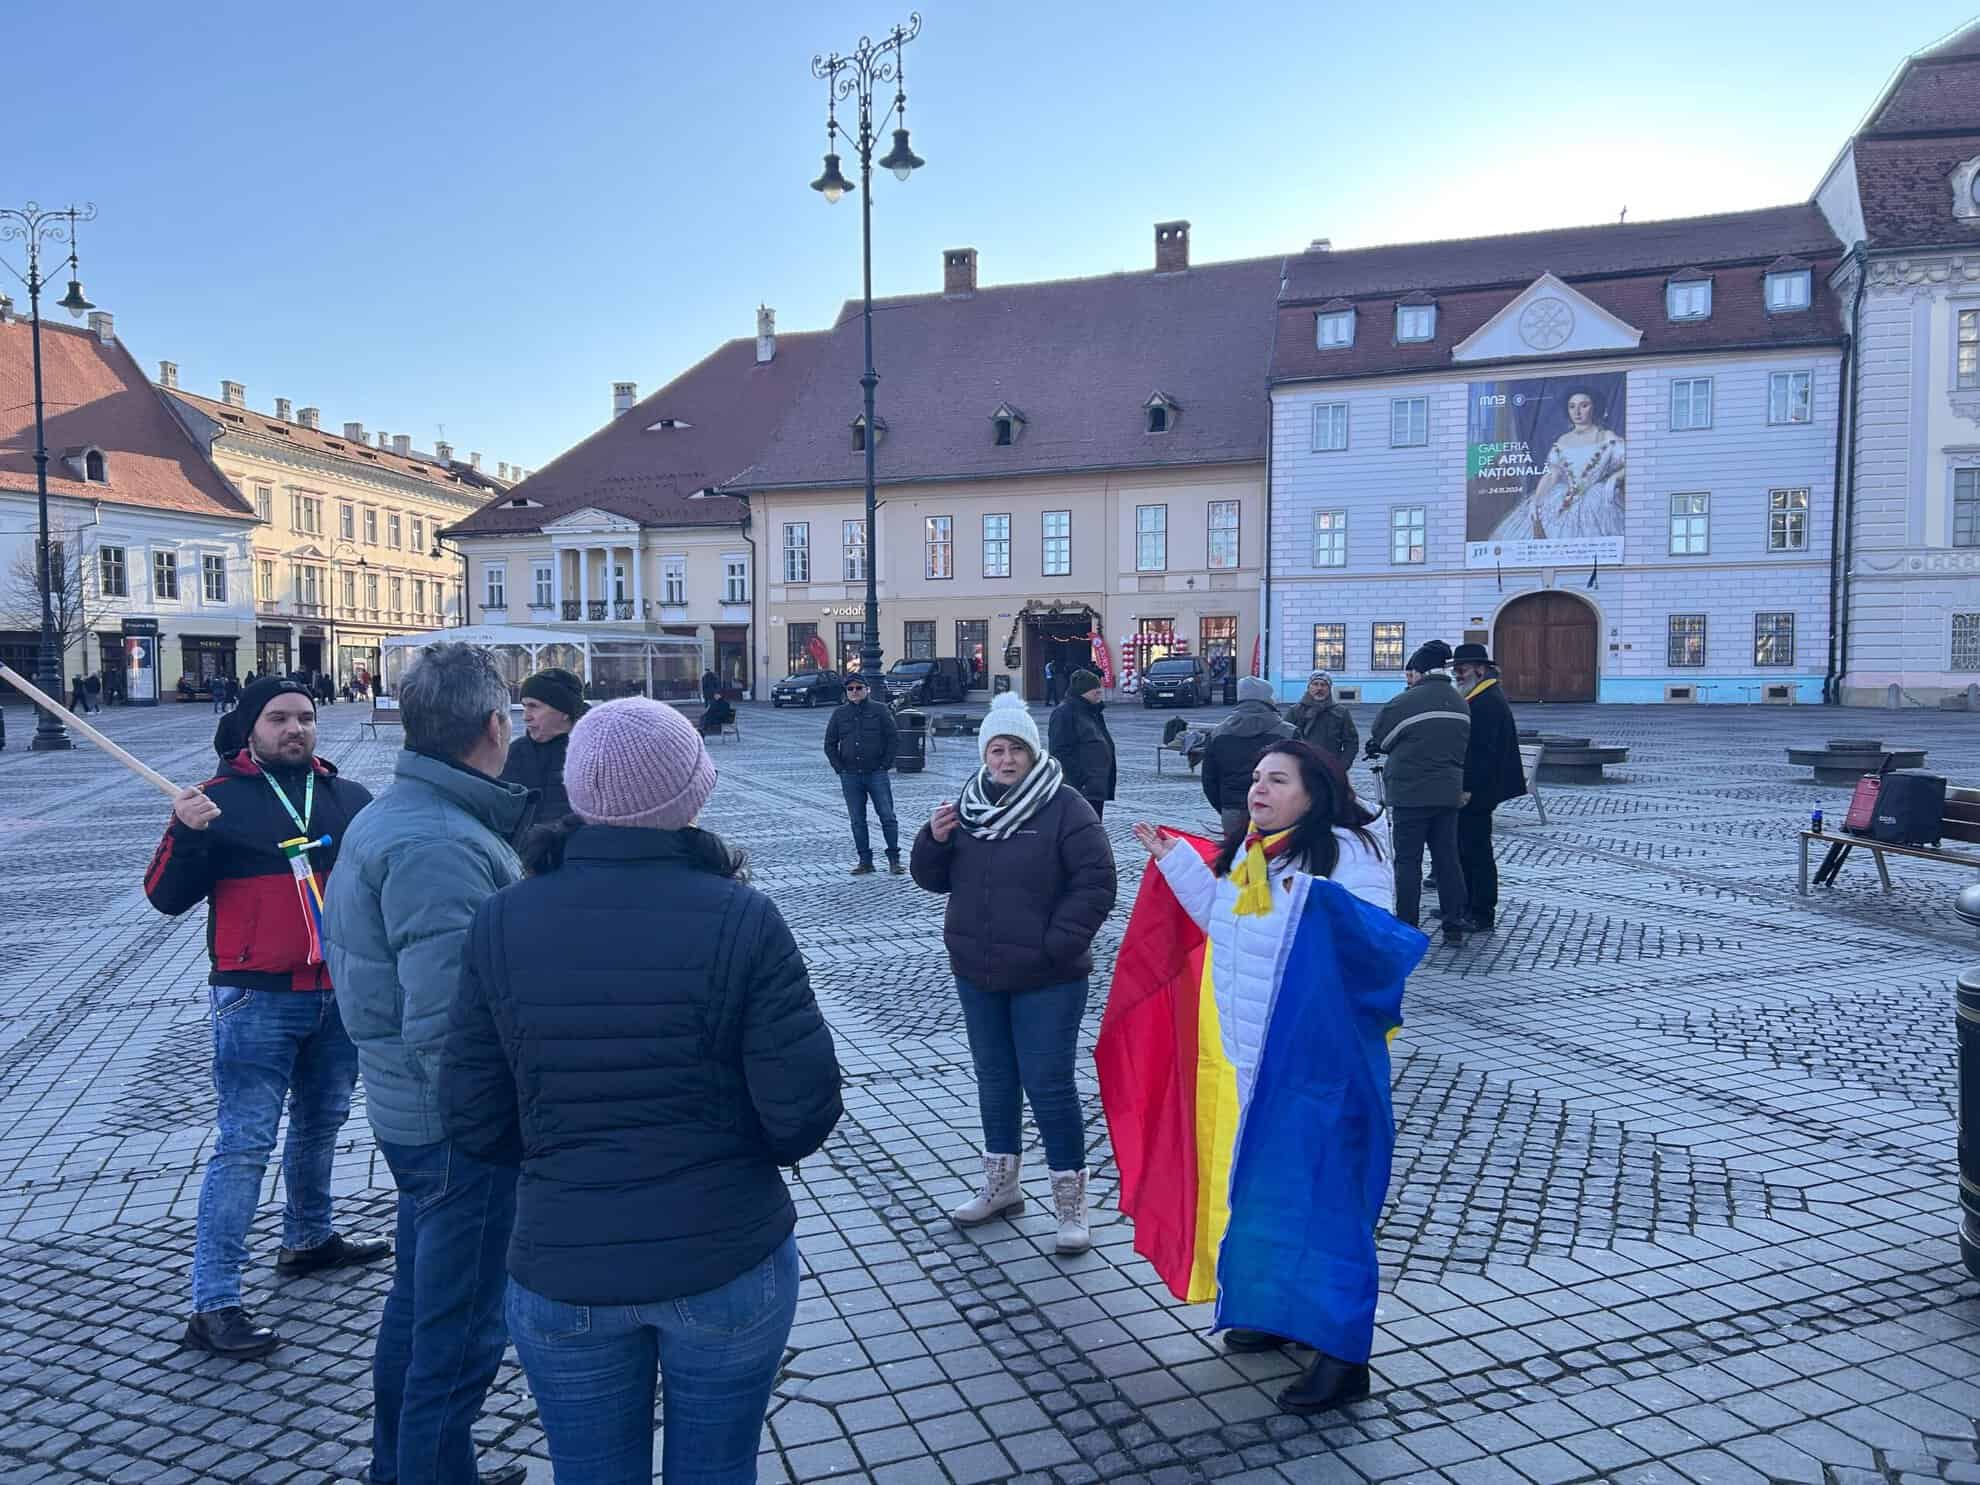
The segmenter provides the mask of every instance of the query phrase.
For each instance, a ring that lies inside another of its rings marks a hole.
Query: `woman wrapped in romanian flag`
[[[1299,739],[1272,744],[1256,766],[1246,822],[1217,844],[1139,823],[1134,832],[1160,869],[1146,875],[1122,950],[1097,1057],[1121,1178],[1121,1207],[1136,1223],[1136,1247],[1186,1302],[1217,1301],[1216,1322],[1230,1351],[1261,1352],[1302,1344],[1315,1352],[1304,1373],[1279,1398],[1287,1412],[1318,1412],[1366,1397],[1379,1277],[1374,1241],[1394,1144],[1387,1045],[1400,1023],[1401,985],[1428,945],[1422,934],[1394,920],[1386,821],[1357,800],[1340,765]]]

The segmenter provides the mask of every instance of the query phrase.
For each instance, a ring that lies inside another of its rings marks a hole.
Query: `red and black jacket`
[[[296,837],[295,823],[274,796],[261,767],[244,748],[201,788],[222,812],[205,830],[191,830],[174,818],[154,855],[144,882],[148,899],[158,911],[175,916],[209,900],[208,944],[212,984],[271,990],[326,990],[332,988],[326,963],[309,964],[309,933],[293,872],[278,843]],[[311,855],[319,885],[326,884],[350,821],[372,798],[364,786],[338,777],[332,764],[314,759],[315,795],[308,823],[311,838],[330,835],[332,845]],[[299,790],[288,796],[298,811],[302,803]]]

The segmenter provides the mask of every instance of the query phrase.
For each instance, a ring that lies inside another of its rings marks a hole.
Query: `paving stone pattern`
[[[1092,1255],[1054,1258],[1040,1151],[1027,1150],[1031,1209],[1017,1221],[959,1234],[943,1215],[968,1189],[977,1146],[973,1078],[940,939],[940,905],[900,878],[854,878],[840,795],[818,752],[824,716],[751,708],[741,744],[721,743],[711,823],[745,847],[801,939],[847,1068],[847,1119],[797,1178],[806,1287],[760,1459],[764,1481],[983,1482],[1681,1481],[1758,1482],[1980,1481],[1980,1294],[1956,1253],[1952,976],[1980,950],[1948,913],[1962,871],[1898,860],[1888,896],[1865,859],[1810,902],[1794,893],[1793,832],[1817,803],[1838,819],[1844,795],[1799,781],[1782,748],[1859,727],[1807,710],[1532,709],[1523,722],[1629,745],[1632,757],[1601,787],[1548,786],[1548,827],[1522,802],[1500,812],[1504,900],[1500,933],[1433,954],[1411,983],[1395,1056],[1396,1174],[1383,1226],[1377,1396],[1345,1413],[1299,1421],[1273,1407],[1291,1360],[1223,1355],[1204,1309],[1177,1306],[1133,1252],[1087,1058],[1083,1060],[1097,1209]],[[179,1350],[198,1178],[211,1137],[201,913],[173,922],[149,912],[137,887],[164,805],[94,751],[35,756],[13,747],[0,766],[0,1477],[25,1481],[328,1481],[360,1478],[367,1459],[370,1345],[386,1276],[275,1284],[275,1170],[255,1236],[249,1300],[287,1339],[269,1365],[230,1365]],[[1153,768],[1159,714],[1115,707],[1124,798],[1108,814],[1125,904],[1104,933],[1084,1037],[1090,1045],[1141,860],[1128,829],[1136,817],[1208,826],[1195,780]],[[210,758],[205,707],[109,713],[109,730],[169,774],[193,780]],[[338,1151],[342,1224],[387,1231],[392,1191],[358,1109]],[[490,1462],[521,1456],[538,1482],[550,1474],[525,1384],[505,1365],[479,1430]],[[1907,713],[1868,730],[1919,741],[1951,778],[1980,779],[1980,718]],[[910,831],[974,764],[974,742],[945,739],[895,793]],[[374,788],[387,783],[395,740],[358,741],[356,707],[325,713],[323,752]]]

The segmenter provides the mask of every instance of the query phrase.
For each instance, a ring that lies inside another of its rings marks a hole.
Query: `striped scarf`
[[[994,803],[988,798],[986,787],[989,782],[987,768],[979,770],[962,788],[957,807],[962,823],[978,838],[988,840],[1006,839],[1024,825],[1057,793],[1063,778],[1061,764],[1048,754],[1021,780],[1010,788]]]

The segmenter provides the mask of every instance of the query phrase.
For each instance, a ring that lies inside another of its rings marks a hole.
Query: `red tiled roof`
[[[271,415],[174,388],[164,393],[221,424],[223,431],[254,436],[442,486],[459,496],[473,496],[473,490],[458,488],[468,483],[451,469],[438,464],[430,456],[402,455],[322,429],[310,429],[299,423],[282,421]]]
[[[1870,134],[1974,127],[1980,114],[1980,22],[1905,62],[1898,76],[1875,107],[1863,133]]]
[[[1898,139],[1861,136],[1853,146],[1858,188],[1869,245],[1875,249],[1951,245],[1980,248],[1980,221],[1955,217],[1950,175],[1957,166],[1980,153],[1980,67],[1976,67],[1973,82],[1975,105],[1967,111],[1974,122],[1973,132],[1960,136]]]
[[[94,332],[43,320],[42,333],[45,435],[50,454],[47,483],[51,494],[202,515],[253,519],[253,509],[216,467],[162,399],[122,343],[104,344]],[[0,326],[0,489],[35,490],[31,324],[17,319]],[[76,479],[53,451],[94,445],[106,455],[108,482],[100,485]]]
[[[1102,468],[1140,468],[1263,460],[1267,433],[1264,381],[1281,258],[1203,265],[1172,273],[1137,272],[1063,281],[981,287],[969,295],[913,295],[875,303],[874,335],[881,418],[891,429],[877,448],[882,482],[1011,476]],[[768,448],[731,489],[851,485],[863,481],[863,455],[853,450],[850,429],[861,408],[862,330],[858,304],[848,304],[830,336],[830,348]],[[995,445],[991,415],[1006,402],[1026,408],[1023,429],[1010,445]],[[1148,434],[1144,404],[1158,388],[1182,409],[1165,433]]]
[[[594,507],[652,526],[718,526],[738,524],[747,504],[731,497],[694,498],[697,491],[722,485],[757,457],[823,353],[830,336],[826,331],[778,335],[773,360],[758,364],[755,338],[731,341],[451,529],[457,535],[489,535],[531,531],[579,509]],[[654,429],[665,418],[687,426]],[[515,508],[517,499],[537,502],[533,507]]]

